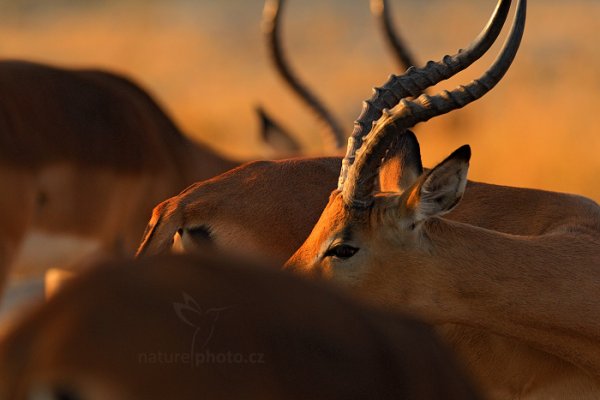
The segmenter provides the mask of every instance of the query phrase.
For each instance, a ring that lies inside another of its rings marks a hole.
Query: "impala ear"
[[[423,170],[419,143],[414,133],[407,129],[405,132],[399,134],[397,139],[391,145],[380,168],[379,179],[380,191],[385,192],[402,192],[412,186],[422,174]]]
[[[141,243],[134,257],[139,258],[154,255],[168,253],[171,249],[173,245],[175,235],[183,224],[183,219],[176,205],[172,206],[168,199],[155,207],[150,221],[145,229]]]
[[[408,210],[412,212],[415,224],[431,217],[442,215],[453,209],[459,202],[464,192],[467,181],[467,175],[471,153],[469,145],[464,145],[455,151],[420,180],[408,193],[405,205]]]
[[[264,143],[265,143],[278,154],[293,155],[297,155],[301,153],[301,146],[297,140],[284,128],[278,123],[259,105],[255,107],[255,111],[259,119],[260,127],[260,135]]]

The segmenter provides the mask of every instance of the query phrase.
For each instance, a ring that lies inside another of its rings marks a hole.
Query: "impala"
[[[88,272],[25,317],[0,340],[0,399],[91,399],[262,399],[337,399],[360,398],[395,399],[479,399],[457,364],[430,328],[421,322],[359,305],[342,295],[283,273],[214,257],[171,256],[136,262],[118,262]]]
[[[0,177],[6,190],[0,201],[0,292],[11,265],[16,263],[16,273],[22,276],[37,275],[38,270],[63,260],[69,253],[94,252],[133,254],[153,206],[159,201],[175,194],[193,182],[209,178],[234,167],[240,163],[215,152],[207,146],[188,139],[152,97],[136,83],[120,75],[98,70],[74,70],[20,61],[2,61],[0,65],[1,120],[0,125]],[[270,139],[273,144],[289,145],[289,139]],[[55,246],[64,244],[68,248],[56,250]],[[281,131],[274,130],[275,137],[281,137]]]
[[[430,174],[422,177],[417,141],[407,133],[391,153],[377,175],[378,156],[361,158],[368,163],[360,184],[350,179],[350,187],[369,194],[358,200],[369,204],[364,212],[345,205],[341,191],[334,192],[326,209],[310,237],[289,262],[289,268],[352,283],[364,297],[396,307],[412,309],[433,322],[446,322],[451,328],[446,337],[457,346],[488,393],[504,396],[524,395],[593,396],[598,386],[594,377],[600,374],[600,327],[595,316],[599,312],[598,289],[600,211],[597,204],[581,196],[468,182],[464,189],[468,152],[465,147]],[[184,251],[207,246],[281,260],[307,236],[337,178],[330,172],[340,166],[339,158],[289,160],[248,164],[209,181],[195,185],[155,208],[138,255],[170,251],[175,238],[181,240]],[[344,160],[340,178],[343,184],[358,147],[383,108],[396,101],[382,102],[382,94],[389,96],[389,83],[369,101],[355,129],[362,134],[350,140],[348,157]],[[427,176],[439,177],[433,181],[455,185],[432,185],[450,190],[438,199],[445,219],[421,211],[418,220],[410,222],[406,204],[426,206],[418,210],[436,213],[436,207],[418,201],[429,198],[414,190],[427,181]],[[430,226],[435,237],[450,244],[454,253],[437,254],[423,237]],[[432,263],[431,276],[414,273],[419,259],[411,253],[391,255],[386,246],[397,251],[426,252],[422,272]],[[490,33],[511,4],[500,1],[493,22],[481,37],[490,40]],[[453,108],[466,104],[464,95],[453,91],[448,96],[458,98],[458,104],[434,96],[432,101]],[[403,132],[407,124],[387,123],[388,117],[377,125],[382,132]],[[481,44],[480,39],[466,51],[445,59],[450,66],[457,57],[470,57]],[[511,36],[512,44],[503,51],[502,65],[516,49],[519,28]],[[434,84],[443,78],[430,73],[409,84],[411,88],[424,81]],[[460,241],[439,227],[470,234],[470,241]],[[358,249],[343,268],[344,260],[335,260],[335,251],[351,253]],[[381,193],[372,197],[373,178],[379,176]],[[356,225],[356,243],[345,243],[345,232],[351,236]],[[403,101],[401,116],[414,108],[413,103]],[[332,239],[339,239],[340,248],[327,253]],[[488,74],[481,82],[497,81],[501,77]],[[379,285],[381,290],[368,293],[362,289]],[[525,2],[518,3],[523,24]],[[387,260],[407,262],[407,272],[403,266]],[[466,93],[481,86],[468,84]],[[426,96],[415,104],[431,102]],[[459,207],[453,207],[465,190]],[[397,296],[390,292],[399,284]],[[341,227],[349,228],[339,237]],[[340,189],[350,192],[344,183]],[[515,368],[509,377],[507,368]],[[461,256],[459,264],[452,257]],[[429,300],[439,295],[434,304]],[[466,67],[464,60],[456,64]]]
[[[357,152],[350,154],[340,175],[339,184],[309,236],[286,264],[286,268],[311,276],[335,282],[361,298],[391,309],[408,310],[437,325],[448,343],[453,346],[490,398],[565,399],[591,399],[600,397],[600,324],[597,318],[600,306],[600,207],[591,201],[580,203],[576,211],[580,218],[556,221],[528,235],[512,235],[441,217],[458,205],[465,191],[470,149],[464,145],[430,171],[423,173],[416,153],[416,138],[407,129],[418,123],[461,107],[483,96],[501,79],[514,58],[523,32],[526,0],[519,0],[514,25],[506,44],[493,66],[480,78],[451,92],[403,101],[395,114],[386,116],[379,121]],[[401,169],[397,190],[377,189],[378,170],[388,151]],[[519,218],[511,213],[505,218]]]
[[[176,192],[191,182],[207,178],[234,167],[237,163],[218,154],[201,144],[194,143],[181,133],[169,117],[148,93],[130,80],[118,75],[98,70],[72,70],[19,61],[5,61],[0,64],[0,92],[3,98],[0,167],[3,185],[10,189],[2,198],[0,212],[0,284],[4,278],[22,244],[28,237],[47,238],[65,235],[91,242],[107,251],[130,251],[139,239],[144,221],[156,201]]]
[[[194,184],[180,194],[159,204],[154,211],[137,254],[156,254],[170,250],[175,238],[188,251],[209,244],[228,251],[238,251],[264,259],[271,259],[277,266],[285,262],[302,243],[317,220],[339,175],[341,158],[302,158],[291,160],[251,162],[210,180]],[[449,214],[449,218],[512,234],[531,234],[563,222],[580,218],[578,210],[590,201],[577,196],[536,190],[516,188],[473,182],[469,182],[462,206]],[[350,140],[350,150],[357,148],[371,128],[372,123],[381,117],[383,108],[395,106],[403,97],[416,95],[426,88],[466,68],[484,54],[498,36],[510,8],[510,1],[500,1],[489,23],[474,43],[465,50],[439,63],[430,62],[423,68],[413,68],[401,77],[394,76],[368,100],[356,124],[353,136]],[[382,185],[394,187],[398,173],[393,162],[389,161],[384,168]],[[535,210],[536,223],[529,218],[497,218],[497,214],[531,215]],[[417,147],[412,153],[420,160]]]

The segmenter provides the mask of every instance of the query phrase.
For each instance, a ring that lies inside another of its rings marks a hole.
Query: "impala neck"
[[[600,342],[600,296],[600,240],[598,234],[590,234],[566,232],[534,236],[520,236],[505,234],[443,219],[435,219],[424,224],[423,233],[430,246],[430,254],[426,262],[438,271],[442,278],[444,289],[437,294],[445,304],[444,315],[439,315],[440,321],[462,324],[484,329],[521,340],[576,364],[600,375],[600,352],[597,347]]]

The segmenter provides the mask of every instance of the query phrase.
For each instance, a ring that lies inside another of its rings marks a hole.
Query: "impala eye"
[[[183,230],[182,234],[188,235],[195,242],[201,244],[209,244],[212,240],[212,233],[209,227],[205,226],[199,226],[191,228],[187,228]]]
[[[325,252],[324,257],[333,257],[344,260],[349,258],[353,256],[359,249],[355,247],[345,244],[336,244],[331,247]]]

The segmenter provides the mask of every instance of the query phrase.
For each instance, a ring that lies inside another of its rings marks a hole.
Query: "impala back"
[[[360,306],[339,294],[289,275],[210,257],[172,256],[145,260],[137,263],[125,262],[104,265],[77,279],[27,316],[3,338],[0,348],[0,399],[162,399],[166,398],[193,399],[200,397],[215,399],[345,399],[349,398],[408,399],[473,399],[477,397],[450,355],[427,326],[419,322]]]

